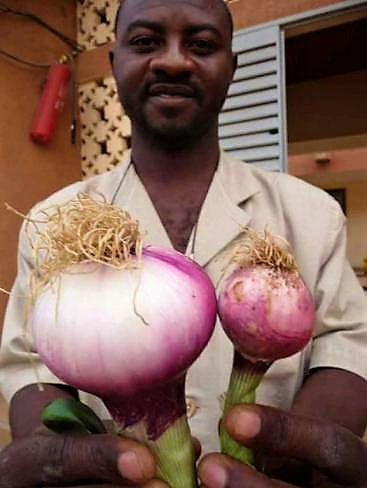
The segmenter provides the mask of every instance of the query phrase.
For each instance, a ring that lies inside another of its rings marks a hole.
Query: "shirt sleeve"
[[[30,293],[29,282],[32,269],[32,262],[29,242],[23,225],[19,239],[18,262],[18,273],[10,295],[5,316],[0,353],[0,378],[1,392],[8,402],[16,391],[29,384],[36,383],[62,383],[59,379],[48,370],[46,366],[42,364],[38,355],[35,351],[31,338],[31,334],[27,322],[29,311],[29,297]]]
[[[310,368],[327,367],[347,370],[367,379],[367,298],[346,258],[346,230],[345,219],[338,207],[332,206],[329,248],[327,252],[327,257],[320,271],[317,282],[315,296],[317,308],[317,322],[310,360]]]

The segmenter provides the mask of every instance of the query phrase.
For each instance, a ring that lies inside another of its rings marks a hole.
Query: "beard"
[[[210,110],[205,110],[198,104],[197,109],[191,115],[185,116],[181,114],[175,109],[168,108],[161,110],[159,116],[155,117],[150,111],[146,104],[138,105],[125,97],[122,102],[125,112],[131,119],[133,132],[138,132],[145,138],[161,145],[161,146],[175,148],[185,145],[189,145],[193,142],[197,141],[213,130],[213,127],[217,128],[219,107],[211,107]]]

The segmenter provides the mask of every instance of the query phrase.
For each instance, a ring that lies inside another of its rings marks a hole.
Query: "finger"
[[[131,439],[125,439],[121,438],[119,448],[120,451],[117,460],[117,466],[119,471],[120,477],[140,484],[153,478],[155,474],[155,461],[148,449],[141,444]]]
[[[155,465],[153,457],[145,447],[130,439],[125,439],[106,434],[107,435],[87,435],[73,436],[53,435],[29,437],[13,443],[0,453],[0,478],[8,488],[15,488],[27,486],[68,485],[87,480],[110,482],[120,485],[126,484],[126,481],[142,484],[153,478],[155,471]]]
[[[289,457],[279,457],[273,454],[265,455],[257,452],[255,456],[255,466],[260,467],[261,472],[267,476],[300,486],[307,486],[311,485],[312,473],[316,473],[317,471],[312,469],[309,465]]]
[[[232,459],[224,455],[218,454],[209,454],[204,457],[198,466],[198,476],[203,485],[209,488],[243,488],[244,486],[247,488],[295,488],[294,486],[280,481],[271,479],[249,466]]]
[[[162,481],[157,479],[153,479],[141,486],[139,487],[142,488],[169,488],[167,484],[166,483]]]
[[[350,431],[339,425],[329,422],[299,416],[276,409],[257,405],[248,406],[238,405],[231,410],[225,420],[225,424],[228,431],[237,441],[249,447],[274,454],[295,458],[310,465],[319,470],[338,483],[358,486],[367,479],[367,448],[364,442]]]

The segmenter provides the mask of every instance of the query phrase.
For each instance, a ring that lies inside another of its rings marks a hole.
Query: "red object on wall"
[[[67,92],[71,75],[71,70],[69,66],[61,61],[52,65],[48,72],[46,82],[34,117],[30,134],[32,139],[36,142],[44,144],[50,141],[55,131],[57,121],[59,114],[63,109],[64,105],[64,99]]]

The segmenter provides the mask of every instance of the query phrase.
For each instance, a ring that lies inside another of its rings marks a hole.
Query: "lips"
[[[177,84],[156,83],[152,85],[149,89],[149,96],[174,97],[193,98],[195,95],[193,88],[187,85]]]

